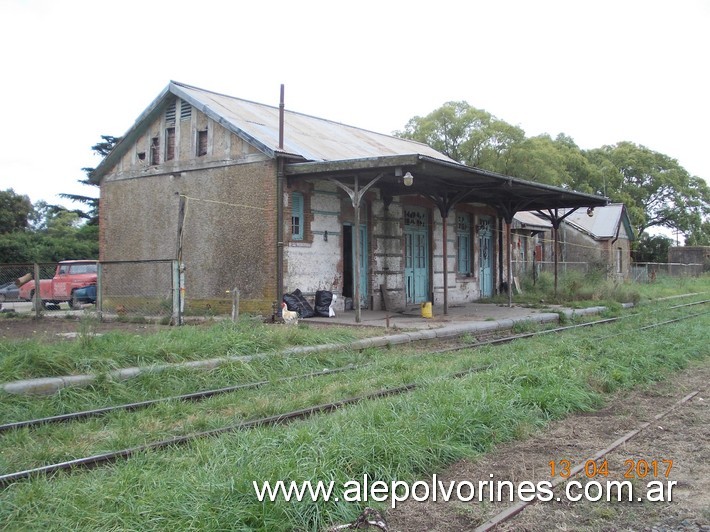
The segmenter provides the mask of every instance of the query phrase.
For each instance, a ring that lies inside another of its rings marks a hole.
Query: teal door
[[[368,308],[367,302],[368,294],[368,269],[367,252],[368,248],[367,235],[367,230],[366,225],[360,225],[360,255],[357,259],[357,263],[355,269],[359,276],[359,285],[361,308]],[[353,256],[355,255],[354,242],[353,243]]]
[[[481,217],[479,220],[479,273],[481,298],[493,297],[493,269],[492,265],[493,245],[493,238],[492,221],[490,217]]]
[[[428,301],[429,281],[429,249],[428,218],[425,209],[405,209],[404,237],[405,241],[405,291],[407,303],[419,303]]]
[[[367,302],[368,294],[368,258],[367,226],[361,224],[360,229],[360,252],[359,257],[355,258],[355,251],[354,226],[349,223],[343,224],[343,262],[344,266],[343,273],[343,296],[346,297],[354,298],[355,275],[359,275],[359,281],[361,308],[368,308]]]

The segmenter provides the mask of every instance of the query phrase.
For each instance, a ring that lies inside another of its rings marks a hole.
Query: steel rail
[[[26,427],[32,427],[45,424],[71,421],[93,417],[101,416],[118,411],[134,411],[169,401],[197,401],[219,395],[242,390],[258,388],[271,383],[268,379],[255,382],[208,390],[200,391],[182,395],[125,404],[35,419],[9,423],[0,425],[0,432]],[[279,378],[276,382],[285,382],[291,380],[297,380],[335,374],[355,369],[358,367],[349,363],[347,366],[299,375]]]
[[[408,393],[422,386],[417,383],[410,383],[399,387],[383,389],[367,394],[344,399],[336,402],[328,403],[267,417],[241,422],[233,425],[196,433],[189,434],[120,450],[49,465],[12,473],[0,475],[0,489],[18,481],[42,475],[47,475],[62,471],[80,468],[89,468],[99,465],[114,462],[121,458],[126,459],[141,452],[186,444],[199,439],[252,428],[281,424],[295,420],[302,419],[321,413],[328,413],[345,406],[368,400]],[[489,369],[493,366],[472,367],[441,378],[448,379],[460,378]],[[701,313],[666,321],[653,326],[669,324],[705,314]]]
[[[198,439],[264,426],[281,424],[295,420],[303,419],[319,413],[331,412],[344,406],[353,404],[366,400],[379,398],[404,393],[415,389],[417,384],[409,384],[400,387],[384,389],[369,394],[353,397],[330,403],[322,404],[282,414],[251,420],[220,428],[176,437],[133,447],[117,451],[109,452],[3,475],[0,475],[0,488],[5,487],[17,481],[37,476],[51,474],[56,472],[78,468],[89,468],[99,465],[114,462],[119,459],[125,459],[141,452],[186,444]]]
[[[28,420],[8,423],[0,425],[0,433],[21,428],[38,426],[46,424],[66,422],[102,416],[119,411],[135,411],[165,402],[178,401],[197,401],[223,394],[249,389],[255,389],[272,383],[273,381],[265,380],[215,389],[205,390],[182,395],[125,404]],[[513,335],[470,343],[427,352],[427,355],[437,354],[492,345],[508,343],[520,339],[525,339],[551,333],[559,333],[578,328],[589,327],[596,325],[613,323],[630,316],[622,316],[588,322],[527,333]],[[299,375],[279,378],[275,382],[284,382],[329,375],[351,370],[361,369],[371,364],[363,364],[358,366],[350,364],[341,368],[327,369],[322,371]],[[668,307],[674,309],[706,303],[710,300],[696,302]],[[650,325],[642,329],[655,327],[657,325]],[[616,335],[611,335],[601,338],[608,338]]]

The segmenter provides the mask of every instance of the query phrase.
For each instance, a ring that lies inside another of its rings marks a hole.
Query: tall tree
[[[77,210],[71,211],[86,219],[89,225],[98,225],[98,220],[99,198],[92,196],[81,195],[62,193],[60,197],[88,206],[88,211]],[[105,158],[122,138],[109,135],[101,135],[102,140],[90,148],[97,154]],[[79,180],[80,183],[90,186],[99,186],[90,180],[95,168],[91,167],[85,167],[81,169],[87,176],[83,179]]]
[[[664,263],[668,261],[668,253],[669,249],[673,243],[670,238],[660,235],[656,235],[652,236],[645,233],[639,239],[634,242],[634,249],[632,253],[634,262],[647,262]]]
[[[710,246],[710,219],[707,220],[704,220],[697,224],[692,225],[686,237],[686,246]]]
[[[607,146],[586,152],[590,161],[602,170],[596,175],[603,180],[595,184],[599,192],[606,193],[613,200],[625,203],[633,225],[639,235],[651,227],[663,227],[679,230],[686,233],[694,226],[700,224],[710,213],[710,190],[704,180],[690,175],[675,159],[631,142],[621,142],[615,145]]]
[[[537,182],[558,186],[567,187],[586,192],[589,188],[586,184],[594,170],[580,149],[571,138],[562,134],[553,139],[547,134],[528,138],[512,147],[508,158],[510,162],[504,173]]]
[[[525,139],[524,130],[511,125],[483,110],[474,108],[464,101],[446,103],[441,107],[423,117],[417,116],[409,120],[403,131],[395,132],[400,137],[422,142],[463,164],[493,171],[504,172],[508,162],[507,158],[511,147]]]
[[[29,226],[31,217],[33,213],[33,209],[32,204],[28,196],[16,194],[12,188],[0,192],[0,234],[13,233],[11,232],[26,230]]]

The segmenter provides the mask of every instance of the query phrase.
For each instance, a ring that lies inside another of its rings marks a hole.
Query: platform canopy
[[[480,203],[495,207],[506,220],[510,221],[515,213],[521,211],[548,211],[558,209],[588,208],[607,205],[608,201],[605,197],[575,192],[567,189],[528,181],[418,154],[334,161],[298,162],[284,165],[287,178],[331,179],[346,185],[351,184],[357,175],[360,187],[379,177],[376,185],[381,191],[385,202],[394,197],[415,195],[429,197],[439,206],[443,216],[447,216],[450,208],[458,203]],[[403,178],[409,172],[412,176],[412,185],[406,186]]]
[[[376,186],[380,189],[384,203],[388,205],[394,197],[417,196],[429,198],[438,208],[443,219],[447,219],[453,207],[461,203],[478,203],[493,207],[506,222],[508,277],[507,286],[512,287],[512,241],[510,233],[515,213],[522,211],[537,211],[552,223],[556,249],[558,237],[557,231],[562,220],[580,208],[590,209],[607,205],[609,200],[604,197],[576,192],[562,188],[536,183],[475,168],[460,164],[447,158],[418,154],[407,154],[356,159],[284,163],[284,175],[290,179],[326,179],[335,183],[349,194],[355,211],[355,225],[359,226],[359,211],[361,200],[368,188]],[[447,223],[442,224],[444,292],[444,314],[448,314],[448,278]],[[357,275],[354,289],[356,301],[356,321],[360,322],[359,287]],[[359,256],[359,233],[355,232],[355,255]],[[555,252],[555,289],[557,289],[557,254]],[[512,307],[512,290],[508,288],[508,303]]]

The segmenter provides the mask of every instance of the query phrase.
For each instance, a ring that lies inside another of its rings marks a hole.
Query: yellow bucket
[[[432,303],[430,302],[423,302],[425,303],[421,303],[421,316],[424,318],[432,318]]]

